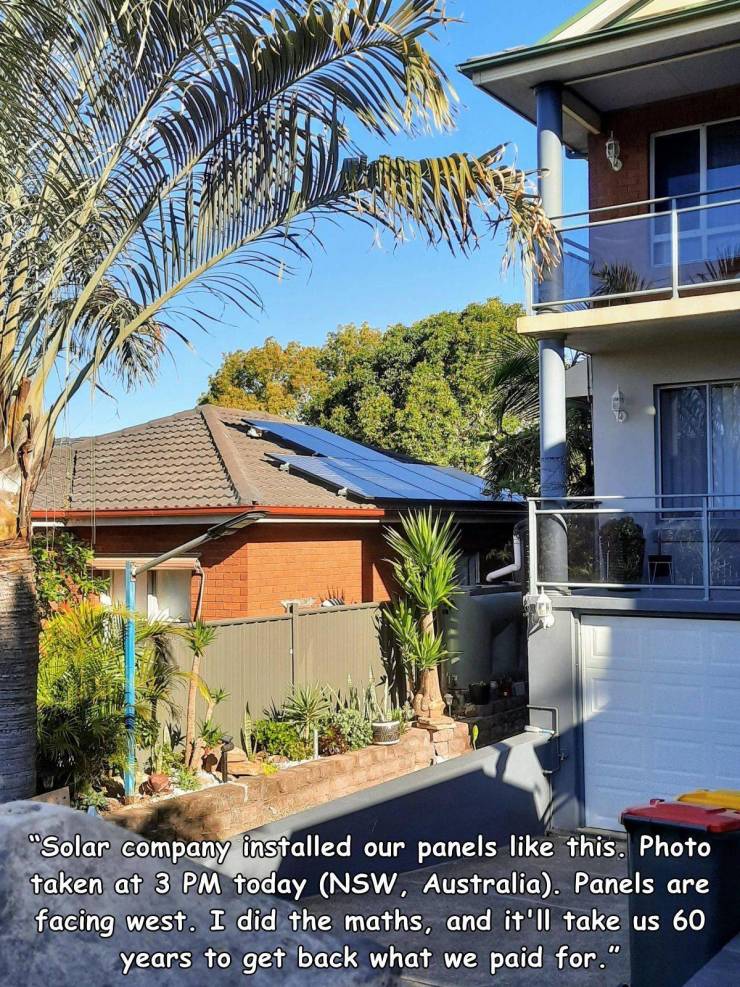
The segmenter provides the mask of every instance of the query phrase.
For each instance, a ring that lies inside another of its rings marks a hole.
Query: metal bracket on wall
[[[552,728],[547,728],[528,725],[525,728],[525,732],[538,734],[547,737],[548,741],[553,743],[555,751],[554,767],[550,769],[543,769],[543,773],[547,775],[551,775],[559,771],[563,761],[567,759],[568,755],[561,750],[560,743],[559,718],[559,711],[557,707],[543,706],[528,704],[527,711],[537,711],[550,713],[552,717]]]

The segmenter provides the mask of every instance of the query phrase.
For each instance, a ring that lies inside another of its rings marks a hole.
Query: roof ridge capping
[[[261,502],[260,493],[250,480],[234,446],[233,439],[229,434],[219,413],[221,409],[217,406],[206,404],[198,408],[211,438],[217,454],[236,494],[237,502],[241,505],[254,505]]]

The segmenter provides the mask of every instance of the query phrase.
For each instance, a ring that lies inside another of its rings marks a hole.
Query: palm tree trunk
[[[33,796],[36,791],[35,755],[36,729],[36,692],[39,632],[33,564],[28,543],[20,540],[16,543],[0,544],[0,803]]]
[[[193,762],[195,735],[195,728],[197,685],[199,679],[201,656],[195,654],[192,661],[191,676],[189,683],[187,704],[186,721],[184,762],[186,766],[191,766]]]
[[[422,671],[419,688],[414,700],[414,710],[421,723],[437,723],[441,724],[451,722],[445,715],[445,704],[442,696],[439,672],[439,666]],[[421,630],[424,635],[432,637],[435,633],[434,615],[430,613],[424,613],[421,619]]]

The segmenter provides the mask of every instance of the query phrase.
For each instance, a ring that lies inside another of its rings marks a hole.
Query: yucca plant
[[[443,519],[430,509],[401,516],[399,528],[389,528],[384,537],[395,555],[389,560],[397,583],[406,596],[393,604],[387,618],[405,660],[419,676],[419,687],[414,699],[414,711],[422,721],[441,722],[444,716],[444,702],[442,698],[438,668],[441,663],[451,657],[444,645],[444,639],[435,619],[441,606],[454,606],[454,597],[458,588],[456,572],[460,554],[458,549],[459,535],[452,514]]]
[[[314,730],[317,730],[323,717],[330,712],[330,701],[326,689],[318,683],[307,685],[295,685],[282,706],[284,721],[292,725],[302,739],[308,742],[312,739]]]
[[[78,607],[57,615],[48,622],[41,637],[41,655],[38,680],[38,769],[48,786],[68,784],[76,791],[98,784],[108,771],[122,768],[127,752],[122,652],[124,623],[128,614],[121,608],[110,609],[83,601]],[[172,636],[178,633],[168,622],[147,620],[137,615],[135,619],[136,660],[136,741],[141,748],[151,748],[158,735],[157,710],[163,706],[173,713],[172,689],[180,674],[170,656],[169,647]]]
[[[353,216],[401,241],[411,233],[463,253],[477,245],[480,230],[506,228],[508,257],[520,251],[546,263],[554,247],[549,224],[524,172],[506,162],[504,145],[475,156],[459,153],[416,161],[384,155],[368,161],[351,135],[351,126],[382,140],[396,133],[449,128],[454,120],[454,98],[444,74],[424,47],[427,39],[448,22],[440,0],[64,0],[0,0],[0,526],[0,754],[5,775],[0,800],[33,795],[32,753],[38,633],[28,541],[32,498],[50,454],[56,427],[71,398],[85,385],[102,386],[111,375],[130,387],[155,376],[160,356],[200,318],[199,292],[249,308],[260,304],[258,280],[266,274],[281,276],[317,242],[324,218]]]

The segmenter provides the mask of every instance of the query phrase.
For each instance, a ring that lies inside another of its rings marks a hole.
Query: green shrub
[[[342,754],[347,752],[349,748],[348,743],[341,729],[336,724],[328,724],[322,731],[319,738],[319,754],[322,756],[330,756]]]
[[[69,531],[59,531],[51,538],[46,535],[37,535],[32,539],[31,549],[35,567],[38,604],[42,618],[48,619],[62,605],[77,605],[89,595],[107,592],[109,588],[109,580],[94,576],[92,566],[93,550]]]
[[[109,609],[86,602],[68,612],[56,614],[47,624],[41,636],[37,694],[37,761],[38,775],[47,788],[70,785],[74,794],[98,787],[108,774],[122,771],[127,758],[123,650],[125,611],[119,608]],[[169,642],[176,630],[165,621],[149,621],[136,614],[135,621],[136,651],[136,741],[139,748],[150,750],[158,737],[158,713],[174,710],[170,695],[178,673],[169,653]]]
[[[102,792],[91,789],[78,794],[74,800],[75,807],[82,810],[86,810],[89,808],[94,808],[99,811],[105,811],[108,807],[108,797]]]
[[[174,772],[173,779],[175,786],[185,791],[194,791],[200,789],[201,785],[194,770],[183,765]]]
[[[335,728],[342,734],[349,750],[356,750],[372,745],[372,726],[359,710],[351,708],[340,708],[325,719],[322,735],[330,728]]]
[[[255,738],[257,748],[269,754],[286,757],[292,761],[306,760],[312,756],[311,745],[300,737],[295,727],[290,722],[268,719],[257,721],[253,724],[253,734]]]

